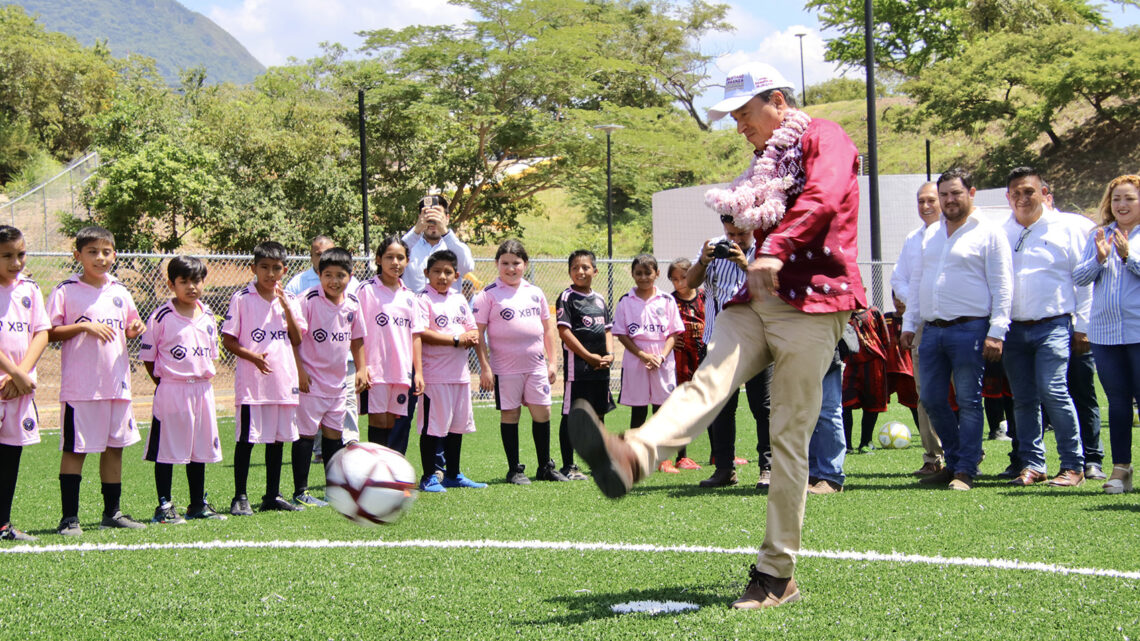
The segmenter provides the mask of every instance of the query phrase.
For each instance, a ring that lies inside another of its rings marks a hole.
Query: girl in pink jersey
[[[530,483],[519,460],[518,424],[523,404],[529,409],[532,419],[532,431],[539,463],[538,480],[568,481],[549,457],[551,385],[556,379],[555,324],[543,291],[523,278],[528,262],[528,255],[520,242],[512,239],[502,243],[495,254],[499,278],[473,297],[472,306],[480,337],[486,335],[487,339],[478,341],[477,352],[481,368],[480,383],[482,390],[494,389],[497,409],[501,410],[501,434],[508,463],[507,482],[523,485]]]
[[[377,248],[376,257],[377,274],[360,285],[357,294],[365,326],[364,349],[369,372],[369,387],[360,394],[359,411],[369,416],[368,441],[388,446],[396,415],[406,416],[409,393],[421,394],[423,390],[423,377],[418,371],[413,377],[413,336],[423,331],[423,324],[416,295],[403,285],[401,278],[408,263],[409,248],[398,235],[383,238]]]
[[[625,349],[622,363],[621,404],[631,406],[631,429],[641,426],[648,416],[648,406],[652,405],[655,412],[677,385],[673,350],[677,336],[685,331],[675,298],[656,289],[655,282],[659,275],[656,259],[647,253],[633,258],[632,273],[636,286],[619,300],[615,310],[612,332]]]

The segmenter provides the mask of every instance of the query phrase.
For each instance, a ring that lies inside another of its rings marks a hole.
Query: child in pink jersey
[[[152,519],[153,523],[178,524],[186,523],[173,504],[172,486],[173,464],[185,465],[190,497],[186,519],[226,520],[208,503],[204,485],[205,464],[222,461],[212,380],[216,372],[214,361],[218,358],[218,333],[213,312],[200,301],[207,270],[203,262],[195,257],[177,256],[167,264],[168,285],[174,296],[150,315],[139,355],[156,386],[152,410],[153,417],[143,459],[155,462],[155,481],[159,504]]]
[[[49,340],[61,343],[61,389],[60,394],[62,421],[60,448],[62,452],[60,471],[62,518],[57,531],[64,536],[82,535],[78,514],[81,473],[86,454],[99,452],[104,510],[100,528],[145,528],[119,510],[122,472],[122,449],[139,441],[140,437],[132,415],[130,369],[126,341],[143,333],[146,327],[139,315],[129,291],[109,274],[116,255],[113,235],[102,227],[90,226],[77,231],[74,258],[82,267],[81,273],[70,276],[54,288],[48,299]]]
[[[329,461],[342,445],[346,406],[345,382],[349,352],[357,368],[354,380],[354,392],[359,392],[367,387],[369,375],[363,345],[365,330],[358,300],[355,294],[346,292],[352,277],[352,254],[343,248],[333,247],[321,253],[316,265],[320,283],[301,295],[302,311],[307,328],[297,352],[299,362],[300,392],[297,421],[300,437],[293,443],[292,456],[294,483],[294,503],[321,507],[328,504],[308,493],[308,475],[316,434],[320,431],[324,461]]]
[[[0,540],[35,541],[35,537],[16,529],[11,525],[10,516],[23,446],[38,443],[40,439],[38,418],[34,403],[36,380],[35,366],[47,344],[50,325],[44,306],[41,291],[36,283],[22,275],[26,260],[25,243],[21,232],[13,227],[0,224],[0,324],[7,330],[0,333]]]
[[[252,510],[246,494],[250,459],[254,444],[265,444],[266,491],[261,504],[261,510],[297,511],[301,508],[280,496],[280,477],[284,442],[296,441],[298,435],[295,420],[299,391],[299,379],[294,347],[300,344],[305,325],[299,302],[282,288],[281,281],[286,273],[286,250],[281,244],[269,241],[254,247],[252,270],[256,279],[232,295],[228,312],[221,329],[223,346],[238,358],[235,374],[235,393],[238,416],[235,427],[236,444],[234,459],[235,493],[230,512],[234,515],[251,515]]]
[[[619,300],[615,310],[612,332],[625,349],[622,364],[620,403],[631,407],[631,430],[645,423],[650,405],[656,411],[676,386],[675,360],[672,352],[677,336],[685,331],[676,301],[672,296],[657,289],[655,283],[659,275],[656,259],[647,253],[633,258],[632,273],[636,286]]]
[[[551,387],[556,377],[555,327],[544,292],[523,278],[529,257],[520,242],[512,239],[503,242],[495,253],[499,277],[472,298],[472,306],[480,336],[486,335],[487,340],[478,342],[477,353],[481,368],[480,383],[482,390],[495,390],[496,408],[501,411],[501,434],[508,463],[507,482],[524,485],[530,483],[519,460],[518,425],[522,405],[526,405],[532,417],[532,431],[539,463],[538,480],[568,481],[549,456]]]
[[[415,337],[414,349],[417,372],[422,372],[425,383],[421,410],[417,418],[423,474],[419,489],[429,492],[444,492],[448,488],[484,488],[486,484],[469,480],[460,471],[462,435],[475,431],[471,401],[470,377],[467,357],[468,349],[478,344],[477,324],[465,297],[451,288],[458,277],[458,257],[451,250],[441,250],[428,256],[425,273],[428,286],[419,296],[421,315],[427,324],[425,330]],[[443,442],[446,467],[442,484],[433,472],[441,438]]]
[[[365,356],[369,365],[369,387],[360,394],[359,413],[369,415],[368,440],[388,447],[396,415],[406,416],[409,393],[422,394],[423,376],[417,371],[413,382],[413,336],[424,330],[416,295],[402,284],[401,278],[408,262],[408,248],[399,236],[389,236],[381,241],[376,252],[377,274],[362,283],[357,292],[365,327]]]

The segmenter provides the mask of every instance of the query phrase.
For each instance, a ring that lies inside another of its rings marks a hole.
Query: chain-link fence
[[[74,240],[60,232],[59,216],[62,211],[74,215],[84,209],[80,197],[83,184],[92,176],[100,164],[98,153],[92,152],[73,162],[63,171],[34,189],[6,203],[0,203],[0,223],[14,226],[23,232],[27,248],[31,250],[47,251],[67,249]]]
[[[166,264],[171,255],[119,253],[113,274],[130,290],[143,319],[171,296],[167,285]],[[198,255],[206,264],[209,271],[202,300],[216,315],[220,324],[233,293],[253,280],[251,255]],[[57,426],[59,418],[60,354],[59,343],[48,346],[38,365],[37,404],[42,425]],[[46,297],[57,283],[79,270],[71,253],[30,253],[25,274],[39,283]],[[543,290],[552,308],[558,296],[570,284],[566,259],[533,258],[530,262],[526,278]],[[630,270],[630,259],[616,258],[611,262],[600,259],[593,288],[615,301],[634,286]],[[138,357],[139,339],[129,341],[135,413],[138,420],[149,421],[154,387]],[[219,415],[232,415],[234,408],[233,377],[236,357],[222,349],[214,384]],[[497,278],[497,269],[492,259],[476,259],[475,271],[469,277],[472,294]],[[883,284],[893,268],[890,263],[860,265],[870,295],[876,281],[885,288],[889,302],[889,287]],[[473,399],[488,402],[493,400],[491,394],[479,390],[478,365],[473,352],[469,356]],[[308,256],[294,256],[287,259],[288,277],[311,267]],[[616,396],[620,384],[621,346],[615,340],[616,354],[611,384]],[[357,257],[355,275],[362,280],[373,274],[375,270],[368,259]],[[563,387],[560,379],[553,387],[555,395],[560,395]],[[661,263],[663,270],[669,262],[664,259]]]

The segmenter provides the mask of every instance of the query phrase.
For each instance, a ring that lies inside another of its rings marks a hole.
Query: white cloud
[[[259,61],[268,66],[285,64],[290,57],[305,59],[320,54],[320,42],[337,42],[355,51],[363,41],[355,32],[385,28],[397,29],[416,24],[434,25],[462,23],[474,16],[468,9],[451,5],[444,0],[418,0],[414,2],[398,2],[391,0],[243,0],[235,6],[227,7],[215,4],[203,12],[238,39]]]
[[[751,61],[761,61],[772,65],[784,75],[798,90],[802,90],[800,79],[800,43],[795,33],[805,33],[803,40],[803,62],[805,82],[810,86],[841,75],[835,64],[824,60],[825,43],[818,30],[801,25],[794,25],[782,30],[777,30],[764,37],[756,47],[746,50],[738,49],[720,56],[716,61],[716,67],[723,73],[740,64]]]

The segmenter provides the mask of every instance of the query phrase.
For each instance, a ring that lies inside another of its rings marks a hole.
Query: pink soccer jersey
[[[308,328],[302,340],[300,351],[301,360],[310,379],[309,394],[325,398],[343,397],[345,393],[344,387],[351,340],[364,338],[365,332],[358,299],[354,294],[346,294],[339,305],[330,302],[322,287],[318,285],[301,294],[301,308]]]
[[[446,294],[440,294],[430,285],[419,297],[422,313],[427,328],[451,336],[457,336],[466,332],[477,329],[475,319],[464,296],[458,292],[450,291]],[[468,349],[455,347],[451,345],[429,345],[425,342],[422,347],[423,373],[425,383],[470,383],[470,376],[468,366]]]
[[[475,296],[471,304],[476,322],[487,327],[488,344],[492,369],[495,375],[530,373],[546,370],[546,363],[544,340],[545,330],[543,321],[550,317],[548,303],[541,289],[522,279],[518,287],[510,287],[497,278]]]
[[[611,331],[615,336],[622,335],[628,336],[643,351],[653,354],[661,354],[668,338],[684,332],[684,326],[675,299],[670,295],[657,290],[649,300],[642,300],[636,293],[636,288],[632,290],[620,299],[616,307]],[[626,349],[623,359],[623,368],[628,367],[642,366],[639,359]],[[669,363],[673,362],[674,358],[671,351],[664,359]]]
[[[171,301],[167,301],[152,313],[147,322],[147,332],[142,335],[139,360],[154,363],[154,375],[161,380],[191,382],[211,379],[216,374],[215,361],[218,357],[218,335],[215,318],[211,310],[199,300],[195,302],[201,314],[192,319],[178,312]]]
[[[267,359],[272,372],[264,375],[252,362],[238,358],[235,370],[235,405],[296,405],[298,401],[298,374],[283,309],[278,299],[266,300],[258,293],[255,283],[250,284],[234,293],[220,332],[236,338],[240,345],[255,352],[268,354]],[[287,292],[285,296],[299,330],[306,331],[305,321],[298,299]]]
[[[113,328],[116,334],[112,340],[105,342],[85,332],[63,342],[61,350],[61,401],[131,400],[131,388],[129,360],[127,353],[125,329],[135,320],[140,318],[132,297],[126,287],[109,275],[101,288],[88,285],[76,274],[63,281],[53,289],[48,300],[48,317],[53,327],[93,321]]]
[[[401,283],[395,290],[383,284],[379,278],[374,276],[363,282],[357,292],[365,329],[365,349],[367,364],[370,371],[370,385],[380,384],[410,386],[412,382],[413,356],[413,334],[423,332],[424,324],[415,294]]]
[[[32,336],[39,331],[46,331],[52,327],[45,309],[41,291],[35,282],[18,276],[9,287],[0,287],[0,349],[14,364],[19,365],[25,357]],[[37,380],[34,367],[30,374],[32,381]]]

